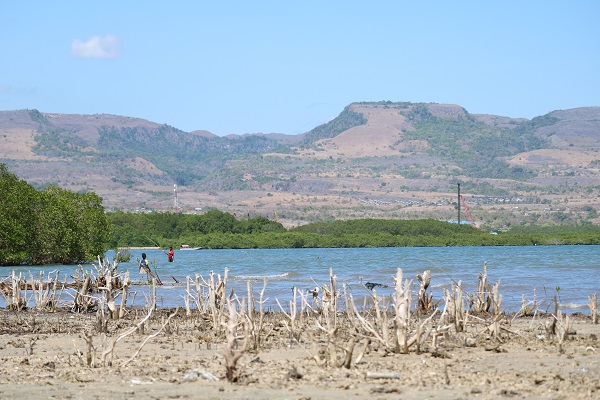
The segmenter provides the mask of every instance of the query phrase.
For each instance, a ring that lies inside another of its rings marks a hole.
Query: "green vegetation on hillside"
[[[130,127],[103,126],[98,129],[99,138],[97,143],[90,143],[73,132],[56,126],[37,110],[30,110],[29,114],[31,119],[38,124],[36,138],[36,145],[32,148],[37,154],[58,157],[87,158],[88,162],[112,160],[112,164],[118,166],[120,180],[134,185],[137,179],[144,176],[160,184],[175,182],[184,187],[218,172],[228,161],[243,159],[258,154],[279,151],[282,147],[276,140],[260,135],[251,135],[224,137],[206,137],[189,134],[168,125],[159,125],[155,127],[140,126]],[[167,176],[158,175],[152,176],[127,167],[125,161],[138,157],[148,160],[162,171],[166,172]]]
[[[0,265],[36,264],[59,263],[71,264],[93,259],[104,254],[105,245],[108,240],[109,229],[102,205],[102,199],[93,193],[78,194],[51,186],[39,191],[9,172],[4,164],[0,164]]]
[[[276,180],[286,177],[273,175],[280,170],[271,168],[272,161],[263,158],[262,154],[275,152],[292,153],[291,149],[264,135],[250,135],[223,137],[208,137],[189,134],[168,125],[104,126],[98,128],[98,143],[91,143],[79,136],[77,132],[55,126],[51,121],[35,109],[28,113],[31,119],[39,125],[34,150],[37,154],[82,159],[89,163],[110,160],[112,165],[118,169],[115,180],[131,187],[146,181],[161,185],[176,183],[183,186],[201,186],[210,190],[246,190],[250,188],[240,173],[250,171],[255,176],[263,176]],[[518,153],[548,146],[548,137],[537,134],[537,129],[557,123],[558,118],[547,115],[515,124],[509,128],[489,125],[479,121],[464,111],[464,115],[456,118],[442,118],[434,116],[429,110],[430,104],[382,101],[370,104],[380,107],[394,107],[412,123],[416,130],[405,130],[403,140],[423,140],[429,144],[429,153],[459,167],[462,174],[470,177],[524,180],[533,176],[533,172],[523,167],[511,167],[505,162],[506,158]],[[350,128],[366,124],[367,120],[361,113],[353,112],[350,104],[334,119],[313,129],[304,135],[300,144],[304,147],[312,146],[318,140],[337,136]],[[149,173],[134,168],[127,162],[137,157],[149,161],[164,173]],[[428,175],[429,171],[417,167],[400,173],[419,179]],[[316,160],[301,165],[302,171],[308,174],[308,170]]]
[[[366,124],[367,121],[362,114],[351,111],[348,105],[336,118],[324,124],[318,126],[307,133],[304,137],[302,144],[305,146],[309,146],[318,140],[335,137],[341,133],[353,127]]]
[[[276,141],[263,136],[251,135],[230,138],[218,137],[210,138],[199,136],[190,135],[167,125],[163,125],[154,130],[142,127],[120,128],[105,126],[99,129],[100,138],[97,145],[107,154],[119,154],[123,157],[139,157],[152,161],[154,165],[168,174],[172,182],[185,186],[189,185],[208,176],[223,167],[228,160],[242,159],[251,155],[274,151],[280,147]]]
[[[32,150],[38,154],[48,156],[56,156],[61,157],[65,156],[80,157],[84,155],[84,149],[90,145],[81,138],[74,134],[65,130],[55,126],[42,114],[36,110],[30,110],[29,114],[32,120],[38,123],[38,133],[35,137],[36,143]]]
[[[463,167],[467,175],[480,178],[485,177],[491,178],[523,180],[532,176],[532,172],[520,167],[511,167],[503,159],[521,152],[548,147],[548,140],[535,135],[535,129],[544,126],[555,123],[557,118],[547,117],[540,117],[513,129],[493,127],[475,119],[465,112],[466,117],[450,118],[442,118],[432,115],[425,104],[414,107],[411,111],[402,112],[413,124],[416,130],[405,133],[405,138],[413,140],[423,140],[429,143],[431,154],[449,160]]]
[[[471,210],[480,225],[500,230],[519,224],[573,224],[598,223],[598,201],[597,162],[592,159],[597,152],[591,136],[598,123],[598,110],[571,113],[555,112],[530,120],[471,114],[457,105],[382,101],[350,104],[335,119],[303,135],[284,137],[280,135],[251,135],[219,137],[184,132],[170,126],[132,118],[113,116],[69,116],[40,113],[36,109],[0,114],[0,121],[9,129],[20,126],[36,130],[35,152],[49,157],[5,158],[7,165],[27,177],[35,188],[53,185],[83,193],[94,190],[101,191],[111,209],[131,210],[142,207],[154,210],[170,209],[173,183],[182,186],[182,210],[190,213],[196,206],[222,208],[241,215],[245,213],[246,202],[239,199],[251,197],[256,215],[266,215],[276,207],[285,221],[327,221],[338,219],[370,217],[387,218],[438,218],[453,212],[448,206],[453,198],[456,183],[461,183],[464,193],[490,198],[475,202]],[[370,129],[357,128],[357,132],[369,132],[362,145],[372,151],[360,154],[354,146],[356,135],[343,136],[329,145],[315,141],[336,136],[351,128],[366,123],[386,138],[380,142]],[[550,137],[557,151],[539,151],[514,157],[516,153],[540,148],[551,150]],[[29,145],[16,130],[10,131],[24,148]],[[587,143],[592,146],[584,157],[579,152]],[[286,192],[285,201],[280,201],[276,192]],[[575,152],[564,153],[565,146],[574,146]],[[419,199],[418,203],[405,202],[406,197]],[[210,194],[195,197],[191,193]]]

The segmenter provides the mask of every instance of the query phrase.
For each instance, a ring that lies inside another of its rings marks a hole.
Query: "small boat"
[[[189,245],[181,245],[180,250],[199,250],[203,248],[201,247],[189,247]]]

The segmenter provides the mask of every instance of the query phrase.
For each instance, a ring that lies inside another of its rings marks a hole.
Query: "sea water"
[[[142,252],[146,253],[151,266],[163,283],[157,290],[157,307],[184,307],[187,277],[195,278],[196,274],[207,281],[211,271],[223,277],[227,269],[229,289],[240,298],[247,297],[247,283],[251,282],[256,298],[266,282],[264,304],[266,309],[279,310],[279,303],[286,308],[295,289],[307,290],[329,283],[330,271],[336,277],[338,290],[346,289],[356,299],[369,295],[362,283],[370,282],[385,285],[378,288],[378,294],[384,295],[393,293],[397,269],[402,268],[403,278],[411,281],[414,292],[418,292],[419,284],[416,275],[431,270],[431,285],[429,290],[433,295],[433,301],[443,305],[443,289],[451,290],[452,283],[461,281],[465,293],[473,294],[477,288],[479,274],[483,273],[485,263],[488,282],[495,286],[499,281],[499,292],[502,297],[502,309],[508,312],[519,311],[523,294],[527,302],[536,301],[541,311],[554,311],[553,297],[557,296],[561,309],[566,313],[580,312],[589,315],[588,296],[600,292],[600,246],[517,246],[491,247],[421,247],[399,248],[285,249],[217,250],[176,250],[174,262],[169,262],[163,250],[130,250],[131,261],[118,264],[118,272],[129,271],[132,280],[138,284],[146,278],[145,274],[140,274],[137,262]],[[74,274],[79,266],[54,265],[41,267],[23,266],[16,268],[10,267],[0,270],[0,274],[5,277],[13,271],[27,276],[60,272],[61,280]],[[149,287],[137,284],[131,287],[137,305],[146,301]],[[66,304],[73,299],[68,294],[62,294],[61,301]],[[84,270],[95,271],[94,265],[81,265]],[[109,251],[104,258],[112,260],[115,252]]]

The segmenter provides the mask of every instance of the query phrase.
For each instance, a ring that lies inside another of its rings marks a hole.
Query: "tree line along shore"
[[[487,232],[470,225],[452,223],[432,219],[420,220],[400,220],[364,219],[310,223],[287,229],[280,223],[261,216],[241,220],[232,214],[211,208],[202,214],[160,213],[145,214],[118,212],[105,212],[101,198],[94,193],[75,193],[53,186],[38,190],[8,171],[4,164],[0,164],[0,266],[21,265],[41,265],[51,263],[76,264],[95,259],[109,249],[130,248],[177,248],[182,245],[207,249],[386,247],[465,246],[586,245],[600,244],[600,228],[592,225],[572,226],[517,226],[506,232]]]

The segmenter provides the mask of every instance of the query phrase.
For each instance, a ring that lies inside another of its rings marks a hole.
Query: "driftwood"
[[[158,276],[158,275],[153,272],[152,271],[149,266],[142,266],[140,263],[140,272],[146,273],[148,276],[148,281],[150,282],[154,282],[158,285],[162,285],[162,282]]]
[[[92,278],[88,275],[86,275],[80,288],[75,290],[76,292],[73,300],[72,311],[75,312],[87,312],[92,311],[96,309],[98,305],[98,299],[93,296],[89,294],[91,290],[92,284]]]
[[[394,302],[395,316],[394,323],[396,334],[396,352],[403,353],[408,353],[408,332],[410,320],[410,300],[411,296],[410,289],[411,282],[407,280],[403,283],[402,278],[402,270],[398,268],[395,280],[395,289]]]
[[[456,332],[462,332],[466,331],[468,314],[464,307],[462,281],[459,281],[456,285],[453,281],[452,288],[452,292],[450,293],[444,289],[444,299],[448,307],[447,319],[449,323],[453,323],[455,328]]]
[[[289,304],[289,311],[287,313],[277,298],[276,301],[281,311],[286,318],[284,321],[285,327],[288,329],[290,337],[290,347],[294,341],[299,341],[299,336],[297,333],[298,312],[297,303],[297,290],[293,289],[293,297]]]
[[[13,271],[7,279],[0,281],[0,293],[5,297],[7,308],[12,309],[17,311],[21,311],[29,307],[27,291],[31,291],[32,295],[28,297],[34,301],[34,308],[54,311],[58,302],[64,286],[59,280],[59,273],[55,271],[53,279],[50,272],[46,281],[44,279],[44,272],[40,271],[37,279],[30,271],[29,275],[30,279],[26,279],[25,274],[21,273],[17,274]]]
[[[214,271],[210,271],[209,280],[206,284],[208,287],[208,306],[215,333],[221,333],[222,321],[226,305],[225,296],[227,288],[228,274],[228,269],[225,267],[223,279],[218,274],[216,281]]]
[[[569,334],[572,329],[570,320],[568,315],[564,315],[559,309],[554,317],[556,324],[556,336],[558,344],[558,349],[561,354],[564,351],[563,346],[564,343],[567,339]]]
[[[253,350],[259,350],[263,336],[263,327],[265,323],[265,315],[264,304],[266,300],[265,297],[264,298],[267,285],[267,279],[264,279],[263,283],[263,287],[259,295],[259,299],[257,302],[252,289],[252,285],[250,281],[247,282],[247,288],[248,298],[246,316],[249,333],[252,339],[253,345]],[[258,319],[256,317],[256,311],[258,311]],[[258,302],[258,310],[256,306]]]
[[[22,289],[23,285],[27,286],[23,280],[21,272],[18,276],[13,271],[10,277],[9,283],[3,282],[5,285],[2,289],[7,304],[7,308],[17,311],[21,311],[27,308],[26,296],[23,295],[22,290],[27,290],[26,288]]]
[[[119,309],[119,318],[123,318],[125,316],[127,299],[128,299],[129,287],[131,282],[130,277],[129,271],[125,272],[125,277],[122,283],[122,290],[121,305]]]
[[[249,337],[248,328],[248,324],[245,317],[242,312],[237,311],[231,299],[226,299],[228,313],[222,315],[221,323],[225,329],[226,338],[227,342],[223,351],[226,369],[226,378],[231,382],[236,382],[239,377],[236,370],[237,362],[246,351]],[[236,346],[239,340],[243,340],[241,345],[236,351]],[[241,310],[245,309],[245,300],[242,300]],[[242,335],[237,335],[241,325]]]
[[[427,290],[430,284],[431,279],[431,275],[430,270],[426,270],[423,274],[417,274],[417,278],[420,283],[420,289],[418,295],[418,311],[422,312],[426,312],[430,311],[433,307],[433,294],[427,295]]]
[[[490,297],[487,295],[490,290],[490,285],[487,281],[487,262],[484,261],[483,272],[479,274],[477,291],[474,296],[472,300],[472,310],[475,314],[488,312],[491,305]]]
[[[343,367],[348,369],[351,368],[355,345],[357,341],[356,337],[352,336],[348,340],[341,339],[339,330],[335,328],[327,330],[317,322],[317,328],[325,333],[326,343],[324,347],[318,345],[319,341],[315,336],[313,332],[309,330],[309,337],[312,344],[312,357],[319,366],[324,366]],[[356,361],[357,363],[364,353],[364,347]]]
[[[114,354],[116,345],[125,338],[137,332],[143,332],[143,327],[150,319],[156,309],[156,288],[154,285],[151,298],[151,303],[148,307],[146,315],[135,324],[114,337],[109,337],[105,331],[102,335],[101,344],[101,348],[97,350],[94,344],[94,332],[88,329],[79,336],[85,340],[85,360],[84,353],[79,351],[75,342],[73,342],[76,354],[79,359],[81,364],[90,367],[109,367],[113,365]],[[170,322],[173,317],[178,313],[178,307],[166,320],[159,329],[145,338],[134,353],[126,360],[120,364],[121,367],[125,366],[135,359],[149,340],[159,335]],[[99,358],[96,352],[100,353]]]
[[[588,296],[588,305],[590,309],[590,313],[592,320],[592,324],[598,324],[598,303],[597,294],[592,294],[594,295]]]
[[[348,302],[351,313],[348,314],[352,326],[371,342],[380,343],[390,352],[403,353],[408,353],[411,347],[415,347],[417,352],[421,352],[421,347],[431,334],[433,338],[433,347],[437,346],[439,337],[447,332],[454,325],[442,322],[447,318],[446,305],[443,312],[439,314],[438,310],[434,310],[427,318],[414,320],[411,315],[410,298],[411,300],[410,280],[402,281],[402,270],[398,269],[396,279],[395,292],[393,296],[392,307],[380,306],[384,302],[377,295],[376,290],[371,291],[367,288],[371,294],[373,302],[373,311],[359,311],[353,299]],[[393,311],[393,331],[391,331],[388,322],[388,314]],[[431,321],[436,315],[440,317],[437,325]],[[416,323],[416,328],[412,326]]]
[[[395,286],[391,293],[380,295],[377,290],[386,289],[383,285],[363,287],[368,295],[364,297],[362,308],[356,304],[350,286],[344,285],[341,294],[337,288],[337,280],[331,268],[328,283],[316,284],[319,290],[292,288],[293,298],[285,309],[276,298],[280,310],[278,322],[269,320],[271,313],[264,311],[267,281],[265,280],[261,291],[255,294],[251,283],[247,281],[247,298],[238,299],[232,292],[228,297],[228,270],[222,277],[211,271],[208,281],[196,274],[195,280],[187,276],[186,314],[184,318],[194,315],[207,322],[205,329],[216,338],[226,338],[226,344],[223,349],[225,375],[229,381],[239,380],[238,362],[248,350],[259,351],[271,334],[281,341],[287,328],[290,337],[289,346],[312,347],[311,357],[318,365],[340,368],[353,368],[371,350],[402,354],[426,351],[436,354],[444,354],[444,341],[450,339],[465,346],[477,346],[476,336],[487,334],[501,342],[504,338],[501,334],[515,334],[503,324],[502,299],[499,282],[493,286],[487,282],[486,264],[480,275],[477,292],[473,294],[465,293],[461,281],[452,283],[452,292],[444,290],[444,311],[431,310],[431,295],[427,293],[431,278],[429,271],[417,276],[420,283],[418,294],[412,291],[411,281],[403,278],[402,270],[398,269],[394,278]],[[156,280],[153,286],[153,296],[148,303],[148,315],[123,332],[110,338],[109,320],[126,317],[128,292],[131,282],[128,273],[117,274],[116,264],[103,264],[100,260],[96,271],[80,271],[77,276],[72,310],[80,312],[96,310],[98,317],[96,328],[81,334],[87,349],[77,353],[81,363],[90,367],[111,366],[115,357],[115,346],[124,338],[135,333],[141,334],[147,329],[156,306]],[[51,297],[52,287],[65,287],[56,277],[52,279],[53,285],[33,277],[27,282],[19,275],[13,273],[12,281],[1,282],[10,290],[11,304],[19,304],[20,299],[29,297],[20,290],[26,282],[38,290],[36,297],[41,304]],[[562,314],[555,295],[555,311],[546,326],[549,336],[556,340],[561,352],[571,331],[569,318]],[[170,332],[172,313],[160,329],[145,338],[136,353],[120,365],[126,365],[138,355],[145,343],[165,330]],[[597,296],[589,296],[591,312],[597,315]],[[98,333],[102,334],[101,348],[95,349],[94,340]],[[521,315],[530,306],[523,298]],[[486,310],[483,316],[469,310]],[[114,325],[118,328],[128,322],[124,321]],[[191,313],[195,303],[198,313]],[[465,305],[465,297],[470,299],[469,306]]]
[[[534,287],[533,301],[531,302],[527,302],[524,294],[522,294],[522,299],[521,308],[518,314],[516,315],[525,316],[533,316],[537,313],[538,309],[538,306],[536,296],[536,291]]]

